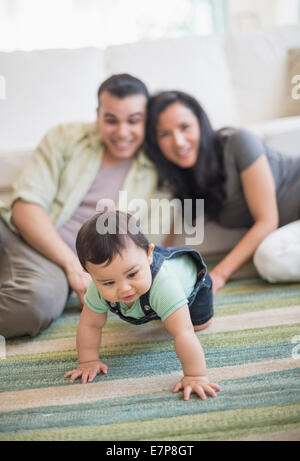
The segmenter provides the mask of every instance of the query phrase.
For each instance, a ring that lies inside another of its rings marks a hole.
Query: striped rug
[[[172,340],[159,321],[140,326],[132,326],[111,315],[103,333],[102,359],[109,367],[108,374],[99,376],[91,383],[83,385],[78,381],[72,384],[63,376],[66,371],[76,366],[75,336],[80,313],[77,308],[69,304],[60,318],[36,338],[24,338],[6,341],[6,358],[0,358],[0,440],[25,441],[51,440],[66,441],[76,440],[139,441],[264,440],[300,440],[300,284],[270,285],[257,278],[230,281],[215,297],[215,320],[208,329],[197,334],[204,348],[211,379],[220,384],[222,390],[217,397],[203,401],[194,395],[188,402],[183,401],[181,393],[173,394],[172,388],[181,375],[180,364],[175,354]]]

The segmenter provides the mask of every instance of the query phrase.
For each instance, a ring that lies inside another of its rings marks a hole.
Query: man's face
[[[121,99],[105,91],[100,95],[100,105],[97,111],[97,124],[102,136],[103,141],[106,147],[105,156],[105,162],[108,164],[116,164],[131,159],[138,151],[144,140],[145,133],[146,111],[147,100],[145,96],[141,94],[128,96]]]

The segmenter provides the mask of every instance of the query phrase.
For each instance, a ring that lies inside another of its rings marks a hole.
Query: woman
[[[198,102],[188,94],[178,91],[166,91],[158,94],[150,99],[148,109],[147,136],[148,154],[158,167],[161,183],[167,183],[174,195],[182,200],[186,198],[203,198],[205,202],[205,213],[222,226],[231,228],[246,227],[250,229],[233,249],[211,272],[213,282],[214,292],[223,287],[230,276],[253,257],[255,266],[262,277],[271,282],[290,281],[300,281],[300,158],[292,159],[274,152],[254,135],[247,131],[229,128],[217,131],[213,130],[206,114]]]

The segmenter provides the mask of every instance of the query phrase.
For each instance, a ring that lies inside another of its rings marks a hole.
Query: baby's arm
[[[102,372],[106,375],[108,367],[99,360],[99,349],[101,341],[101,337],[102,329],[105,324],[107,316],[107,313],[96,313],[84,305],[77,331],[76,343],[77,347],[79,364],[77,368],[67,372],[64,376],[66,377],[70,377],[70,383],[81,376],[82,378],[82,383],[91,382],[98,373]]]
[[[215,390],[219,391],[220,387],[216,384],[210,382],[206,375],[206,363],[203,349],[195,333],[190,317],[188,306],[186,305],[177,310],[166,319],[164,324],[169,333],[174,337],[175,350],[183,368],[184,376],[179,383],[176,384],[173,391],[177,392],[183,388],[184,394],[184,399],[189,400],[190,394],[193,392],[197,393],[201,399],[206,399],[206,393],[213,397],[217,396]]]

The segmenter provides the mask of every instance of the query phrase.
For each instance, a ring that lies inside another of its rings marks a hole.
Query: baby
[[[197,251],[189,248],[156,247],[149,242],[131,215],[118,211],[111,211],[98,214],[83,224],[77,236],[76,245],[78,256],[82,266],[91,276],[92,280],[85,295],[85,301],[77,332],[78,368],[65,373],[64,377],[70,377],[70,383],[80,377],[84,383],[93,381],[98,373],[107,373],[108,367],[99,360],[99,349],[101,341],[101,333],[106,321],[108,310],[112,311],[125,321],[138,325],[156,319],[161,319],[167,331],[173,336],[176,353],[182,365],[184,376],[175,386],[173,392],[183,391],[184,399],[189,400],[191,393],[196,393],[202,399],[206,399],[206,394],[215,397],[220,388],[217,384],[212,383],[207,376],[206,363],[203,349],[195,332],[208,326],[213,316],[212,283],[203,260]],[[103,232],[109,228],[108,224],[115,228],[113,232]]]

